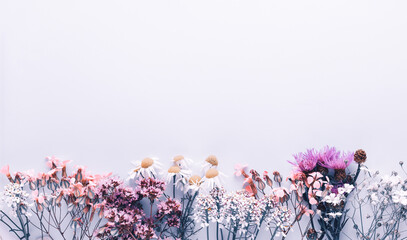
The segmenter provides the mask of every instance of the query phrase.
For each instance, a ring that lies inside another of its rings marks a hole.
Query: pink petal
[[[1,173],[7,176],[10,175],[9,170],[9,165],[5,165],[7,166],[3,166],[0,170],[0,174]]]
[[[34,190],[36,191],[32,191],[31,195],[32,195],[33,198],[38,197],[38,190]]]
[[[281,198],[285,196],[285,191],[283,189],[279,188],[278,189],[274,189],[276,190],[274,191],[277,197]]]
[[[320,181],[316,181],[315,183],[314,181],[313,187],[316,188],[320,188],[321,186],[321,185]]]

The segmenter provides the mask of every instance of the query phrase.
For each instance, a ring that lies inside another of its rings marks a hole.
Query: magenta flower
[[[289,163],[293,164],[293,165],[298,167],[301,172],[309,172],[313,171],[317,164],[320,157],[319,158],[319,153],[318,153],[313,149],[308,149],[305,153],[301,152],[293,155],[296,161],[296,163],[290,162],[289,160]]]
[[[325,163],[334,161],[340,157],[341,152],[339,151],[334,147],[325,146],[324,148],[320,150],[319,155],[318,165],[324,166]]]
[[[165,182],[157,179],[151,178],[140,178],[142,179],[136,181],[137,186],[136,188],[136,192],[140,195],[147,198],[152,202],[156,199],[160,197],[163,193],[165,189]]]
[[[319,164],[324,167],[332,169],[346,169],[354,159],[354,153],[352,152],[343,152],[337,151],[335,147],[330,147],[326,146],[325,148],[321,150],[320,155],[320,159]]]

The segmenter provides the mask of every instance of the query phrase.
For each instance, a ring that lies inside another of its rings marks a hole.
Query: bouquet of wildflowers
[[[274,171],[271,176],[266,170],[261,174],[253,169],[246,171],[247,166],[239,164],[235,166],[235,176],[243,176],[243,189],[236,191],[226,191],[221,183],[223,174],[218,168],[219,164],[218,158],[212,155],[207,158],[202,166],[203,174],[194,174],[190,166],[192,161],[180,155],[174,157],[166,172],[162,172],[162,164],[155,158],[148,157],[136,162],[129,176],[130,182],[126,182],[115,176],[92,174],[83,166],[77,166],[69,174],[68,167],[69,161],[62,161],[54,157],[47,157],[48,171],[35,174],[29,171],[10,174],[8,165],[0,170],[8,178],[9,182],[1,193],[0,221],[19,239],[29,239],[33,234],[32,230],[39,232],[42,239],[191,239],[202,229],[206,229],[206,235],[208,240],[214,236],[218,239],[256,239],[263,228],[271,239],[284,238],[297,227],[302,239],[317,240],[338,240],[346,223],[352,220],[358,239],[396,239],[407,237],[401,226],[407,223],[407,179],[402,179],[398,173],[394,172],[389,176],[381,176],[377,173],[372,174],[364,165],[366,154],[362,149],[354,152],[342,152],[328,146],[318,151],[312,149],[294,155],[294,170],[284,183],[280,172]],[[350,201],[354,210],[350,214],[347,205]],[[353,161],[357,164],[356,172],[351,170]],[[355,181],[362,175],[362,181]]]
[[[355,153],[349,152],[341,152],[332,147],[327,146],[319,151],[312,149],[305,152],[294,155],[296,163],[292,163],[296,167],[291,177],[289,178],[292,184],[290,189],[294,192],[298,199],[305,204],[301,204],[302,207],[307,208],[310,214],[310,226],[307,227],[306,236],[309,239],[324,239],[324,237],[335,240],[339,239],[341,232],[348,220],[346,205],[348,196],[352,191],[359,174],[361,166],[366,159],[366,155],[363,150],[359,150]],[[354,159],[358,165],[355,175],[350,174],[348,167]],[[315,225],[314,220],[318,221],[320,229],[318,230]],[[319,217],[315,219],[315,212]]]

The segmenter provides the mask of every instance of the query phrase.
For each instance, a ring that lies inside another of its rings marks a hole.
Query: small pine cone
[[[335,173],[334,177],[336,181],[342,181],[347,177],[345,169],[335,169]]]
[[[354,161],[359,164],[364,163],[366,161],[367,157],[366,152],[364,150],[360,149],[356,151],[354,155]]]
[[[309,228],[307,232],[307,240],[316,240],[318,236],[317,235],[317,231],[316,233],[315,229],[311,228]]]
[[[318,165],[317,167],[317,171],[321,173],[323,175],[327,175],[329,171],[328,169],[322,166]]]

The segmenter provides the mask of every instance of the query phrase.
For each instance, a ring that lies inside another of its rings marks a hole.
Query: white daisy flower
[[[189,167],[192,163],[194,161],[190,160],[192,159],[186,158],[182,155],[178,155],[172,158],[174,159],[172,160],[174,164],[178,165],[181,169],[189,169]]]
[[[215,168],[211,168],[207,170],[204,177],[202,178],[202,182],[201,187],[202,189],[209,192],[211,190],[215,187],[221,187],[221,180],[219,176],[220,176],[220,172]]]
[[[191,171],[188,169],[183,169],[179,166],[177,165],[173,165],[168,169],[166,178],[166,182],[171,184],[175,184],[176,187],[182,190],[183,190],[186,185],[187,187],[189,177],[191,176]]]
[[[140,161],[136,161],[132,162],[136,167],[128,174],[130,174],[129,179],[133,179],[137,178],[141,176],[145,178],[150,177],[157,177],[157,175],[161,173],[162,165],[158,160],[157,158],[153,158],[147,157]]]
[[[211,155],[207,157],[203,165],[202,166],[204,171],[208,170],[210,168],[219,166],[218,165],[218,160],[216,156],[212,155]]]
[[[194,175],[189,178],[188,183],[189,184],[187,188],[184,189],[187,191],[191,190],[192,193],[194,193],[200,190],[202,182],[202,178],[201,177],[197,175]]]

